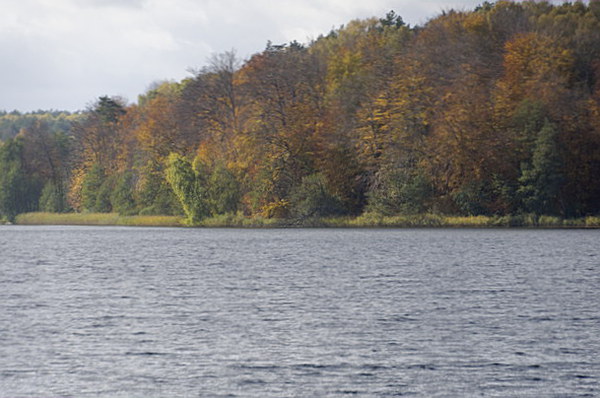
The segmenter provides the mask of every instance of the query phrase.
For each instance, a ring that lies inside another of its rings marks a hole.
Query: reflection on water
[[[0,396],[123,397],[157,397],[238,396],[242,397],[327,396],[516,396],[579,397],[600,395],[600,231],[514,230],[241,230],[0,226]]]

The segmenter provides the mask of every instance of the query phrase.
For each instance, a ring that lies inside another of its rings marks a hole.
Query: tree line
[[[131,105],[116,97],[102,97],[63,131],[54,130],[47,121],[37,120],[0,144],[0,214],[9,219],[18,213],[32,210],[110,212],[125,214],[184,214],[192,224],[210,216],[227,213],[298,219],[372,212],[385,215],[423,213],[474,215],[540,214],[573,217],[600,214],[600,0],[591,0],[588,5],[581,2],[556,5],[546,2],[487,2],[469,12],[447,11],[421,26],[411,27],[392,11],[384,17],[353,21],[305,45],[295,42],[283,45],[267,44],[265,50],[242,62],[233,51],[213,56],[208,64],[183,81],[158,83]]]

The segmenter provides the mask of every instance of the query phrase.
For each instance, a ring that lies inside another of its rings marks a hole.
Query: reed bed
[[[530,214],[507,216],[446,216],[434,214],[424,214],[385,216],[374,213],[366,213],[357,217],[339,217],[298,219],[294,220],[258,217],[249,217],[242,214],[226,214],[207,218],[196,225],[190,225],[184,217],[176,216],[150,215],[122,216],[115,213],[50,213],[37,212],[18,215],[15,223],[22,225],[104,225],[127,226],[199,227],[214,228],[279,228],[286,227],[341,228],[437,228],[441,227],[456,228],[502,228],[513,227],[536,228],[600,228],[600,216],[590,216],[583,218],[567,219],[551,216],[539,216]]]
[[[116,213],[52,213],[36,212],[34,213],[27,213],[21,214],[16,217],[16,224],[23,225],[103,225],[126,226],[155,226],[176,227],[184,225],[182,217],[174,216],[150,215],[122,216]]]

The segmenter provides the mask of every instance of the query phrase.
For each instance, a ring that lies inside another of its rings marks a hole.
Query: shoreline
[[[366,214],[356,217],[335,217],[301,220],[271,219],[259,217],[252,218],[241,215],[229,214],[208,218],[196,225],[189,225],[183,216],[143,216],[139,215],[129,216],[124,216],[114,213],[48,213],[37,212],[19,214],[12,225],[66,225],[156,227],[219,228],[522,228],[573,229],[600,229],[600,217],[588,217],[573,219],[566,219],[550,216],[520,215],[512,216],[466,216],[462,217],[427,214],[396,216],[384,216],[372,214]]]

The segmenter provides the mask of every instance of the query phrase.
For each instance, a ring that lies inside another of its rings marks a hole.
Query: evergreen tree
[[[135,194],[136,201],[141,208],[140,215],[179,215],[183,214],[183,210],[178,200],[166,179],[164,173],[158,165],[149,163],[142,171],[143,178],[140,184],[142,188]]]
[[[560,198],[559,194],[564,179],[562,172],[562,164],[557,141],[558,132],[553,124],[546,120],[536,139],[531,159],[531,163],[523,166],[521,176],[519,180],[520,186],[518,191],[521,196],[525,210],[531,212],[538,214],[552,214],[556,215],[561,213]]]
[[[103,168],[98,163],[94,163],[85,175],[82,186],[82,190],[81,192],[83,209],[91,212],[100,211],[97,207],[97,203],[100,190],[106,180],[106,176]]]
[[[122,215],[131,215],[136,213],[136,205],[134,200],[132,187],[133,185],[133,174],[130,172],[125,172],[117,178],[114,189],[111,194],[110,200],[112,207],[112,209]]]
[[[41,193],[39,203],[39,207],[40,211],[61,213],[68,211],[68,206],[66,202],[66,199],[64,187],[62,187],[60,183],[56,183],[52,181],[48,181],[45,185]]]
[[[113,209],[111,198],[113,193],[114,187],[114,178],[106,178],[100,187],[97,192],[96,199],[94,206],[94,211],[102,213],[110,213]]]

